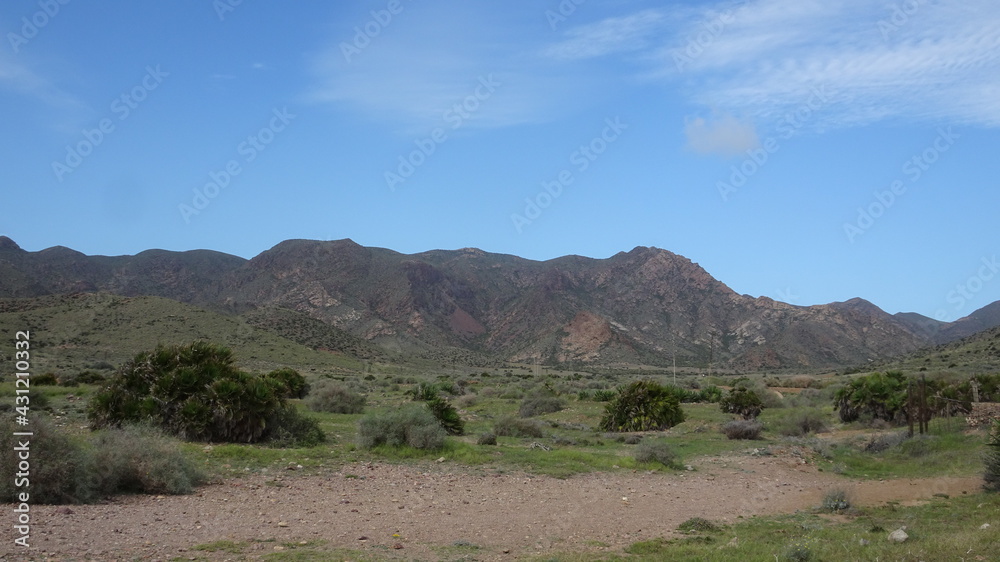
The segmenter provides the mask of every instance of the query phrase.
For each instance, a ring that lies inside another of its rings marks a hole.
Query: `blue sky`
[[[5,122],[0,131],[0,231],[31,251],[62,244],[89,254],[129,254],[152,248],[179,250],[207,248],[250,257],[288,238],[341,239],[407,252],[474,247],[541,260],[573,253],[601,258],[642,245],[668,249],[692,259],[738,292],[806,305],[864,297],[890,312],[913,311],[950,321],[1000,298],[998,188],[1000,173],[1000,6],[994,1],[755,0],[735,2],[654,2],[638,0],[574,0],[503,3],[417,0],[276,3],[196,0],[165,2],[11,0],[0,6],[0,101]]]

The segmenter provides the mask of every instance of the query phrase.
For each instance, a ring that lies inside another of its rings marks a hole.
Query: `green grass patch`
[[[852,517],[833,520],[814,513],[802,513],[773,517],[756,517],[741,521],[709,537],[655,538],[634,543],[624,549],[626,556],[619,558],[583,553],[568,553],[545,556],[550,560],[575,560],[586,561],[616,559],[637,560],[731,561],[738,560],[996,560],[996,545],[1000,543],[1000,494],[977,494],[953,499],[938,498],[925,505],[909,507],[888,506],[868,509]],[[887,534],[905,525],[909,538],[905,543],[890,543]],[[991,526],[982,530],[983,523]]]
[[[873,479],[892,478],[911,478],[941,476],[974,476],[983,473],[982,452],[987,439],[986,431],[968,432],[955,429],[938,431],[927,436],[916,436],[881,452],[865,452],[864,446],[872,437],[864,436],[835,444],[831,450],[833,458],[821,462],[820,467],[849,477]]]

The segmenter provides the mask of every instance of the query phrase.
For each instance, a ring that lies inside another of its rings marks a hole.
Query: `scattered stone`
[[[395,549],[400,550],[398,549],[402,549],[405,547],[400,543],[394,543],[392,548]]]
[[[903,528],[901,528],[896,530],[889,534],[888,539],[891,542],[901,543],[906,541],[909,537]]]
[[[288,523],[284,521],[281,521],[277,523],[278,527],[288,527],[289,525]]]
[[[991,526],[989,523],[985,523],[979,527],[979,529],[984,530],[985,530],[991,527]]]
[[[694,469],[694,467],[690,465],[685,465],[685,467],[684,467],[686,471],[693,471]]]
[[[859,540],[859,544],[862,546],[867,546],[871,542],[866,539],[863,538]]]
[[[357,540],[362,541],[367,541],[368,539],[368,537],[366,536],[362,536],[357,539]]]
[[[441,463],[445,462],[445,457],[441,457],[435,460],[437,461],[434,462]]]

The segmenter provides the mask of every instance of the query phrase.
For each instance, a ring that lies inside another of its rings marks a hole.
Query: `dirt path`
[[[30,551],[13,550],[10,526],[4,525],[0,554],[10,559],[99,560],[168,560],[174,557],[202,557],[215,560],[238,559],[234,553],[193,551],[192,546],[223,540],[243,542],[274,539],[278,542],[255,542],[247,555],[252,558],[272,552],[277,544],[321,540],[328,546],[370,551],[384,557],[437,559],[442,548],[461,540],[479,546],[476,559],[511,559],[519,555],[601,548],[618,549],[639,540],[670,535],[679,523],[694,516],[732,523],[739,515],[786,513],[817,506],[827,489],[843,487],[865,503],[912,502],[941,492],[951,495],[976,491],[982,482],[977,478],[945,478],[928,481],[850,482],[792,458],[739,456],[702,459],[694,471],[677,474],[597,473],[565,479],[519,475],[484,475],[444,464],[422,467],[390,465],[354,465],[327,476],[283,474],[279,486],[269,477],[256,476],[203,487],[196,495],[163,497],[140,496],[123,498],[111,504],[72,507],[34,506]]]

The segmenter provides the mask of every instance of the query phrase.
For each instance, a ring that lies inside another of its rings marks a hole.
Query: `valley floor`
[[[447,559],[506,560],[571,552],[617,554],[630,544],[659,537],[676,537],[678,524],[695,516],[730,525],[748,516],[788,513],[817,507],[828,490],[845,489],[856,505],[871,505],[894,501],[906,505],[946,494],[952,497],[979,492],[982,482],[979,477],[854,481],[820,470],[795,455],[757,456],[742,454],[697,459],[691,471],[668,473],[593,473],[561,479],[512,473],[497,474],[439,462],[427,465],[355,464],[327,474],[305,474],[293,471],[228,480],[203,487],[191,496],[125,496],[103,505],[32,506],[31,549],[14,551],[9,528],[4,530],[0,558],[32,560],[237,560],[270,557],[279,560],[377,559]],[[739,559],[739,541],[720,535]]]

